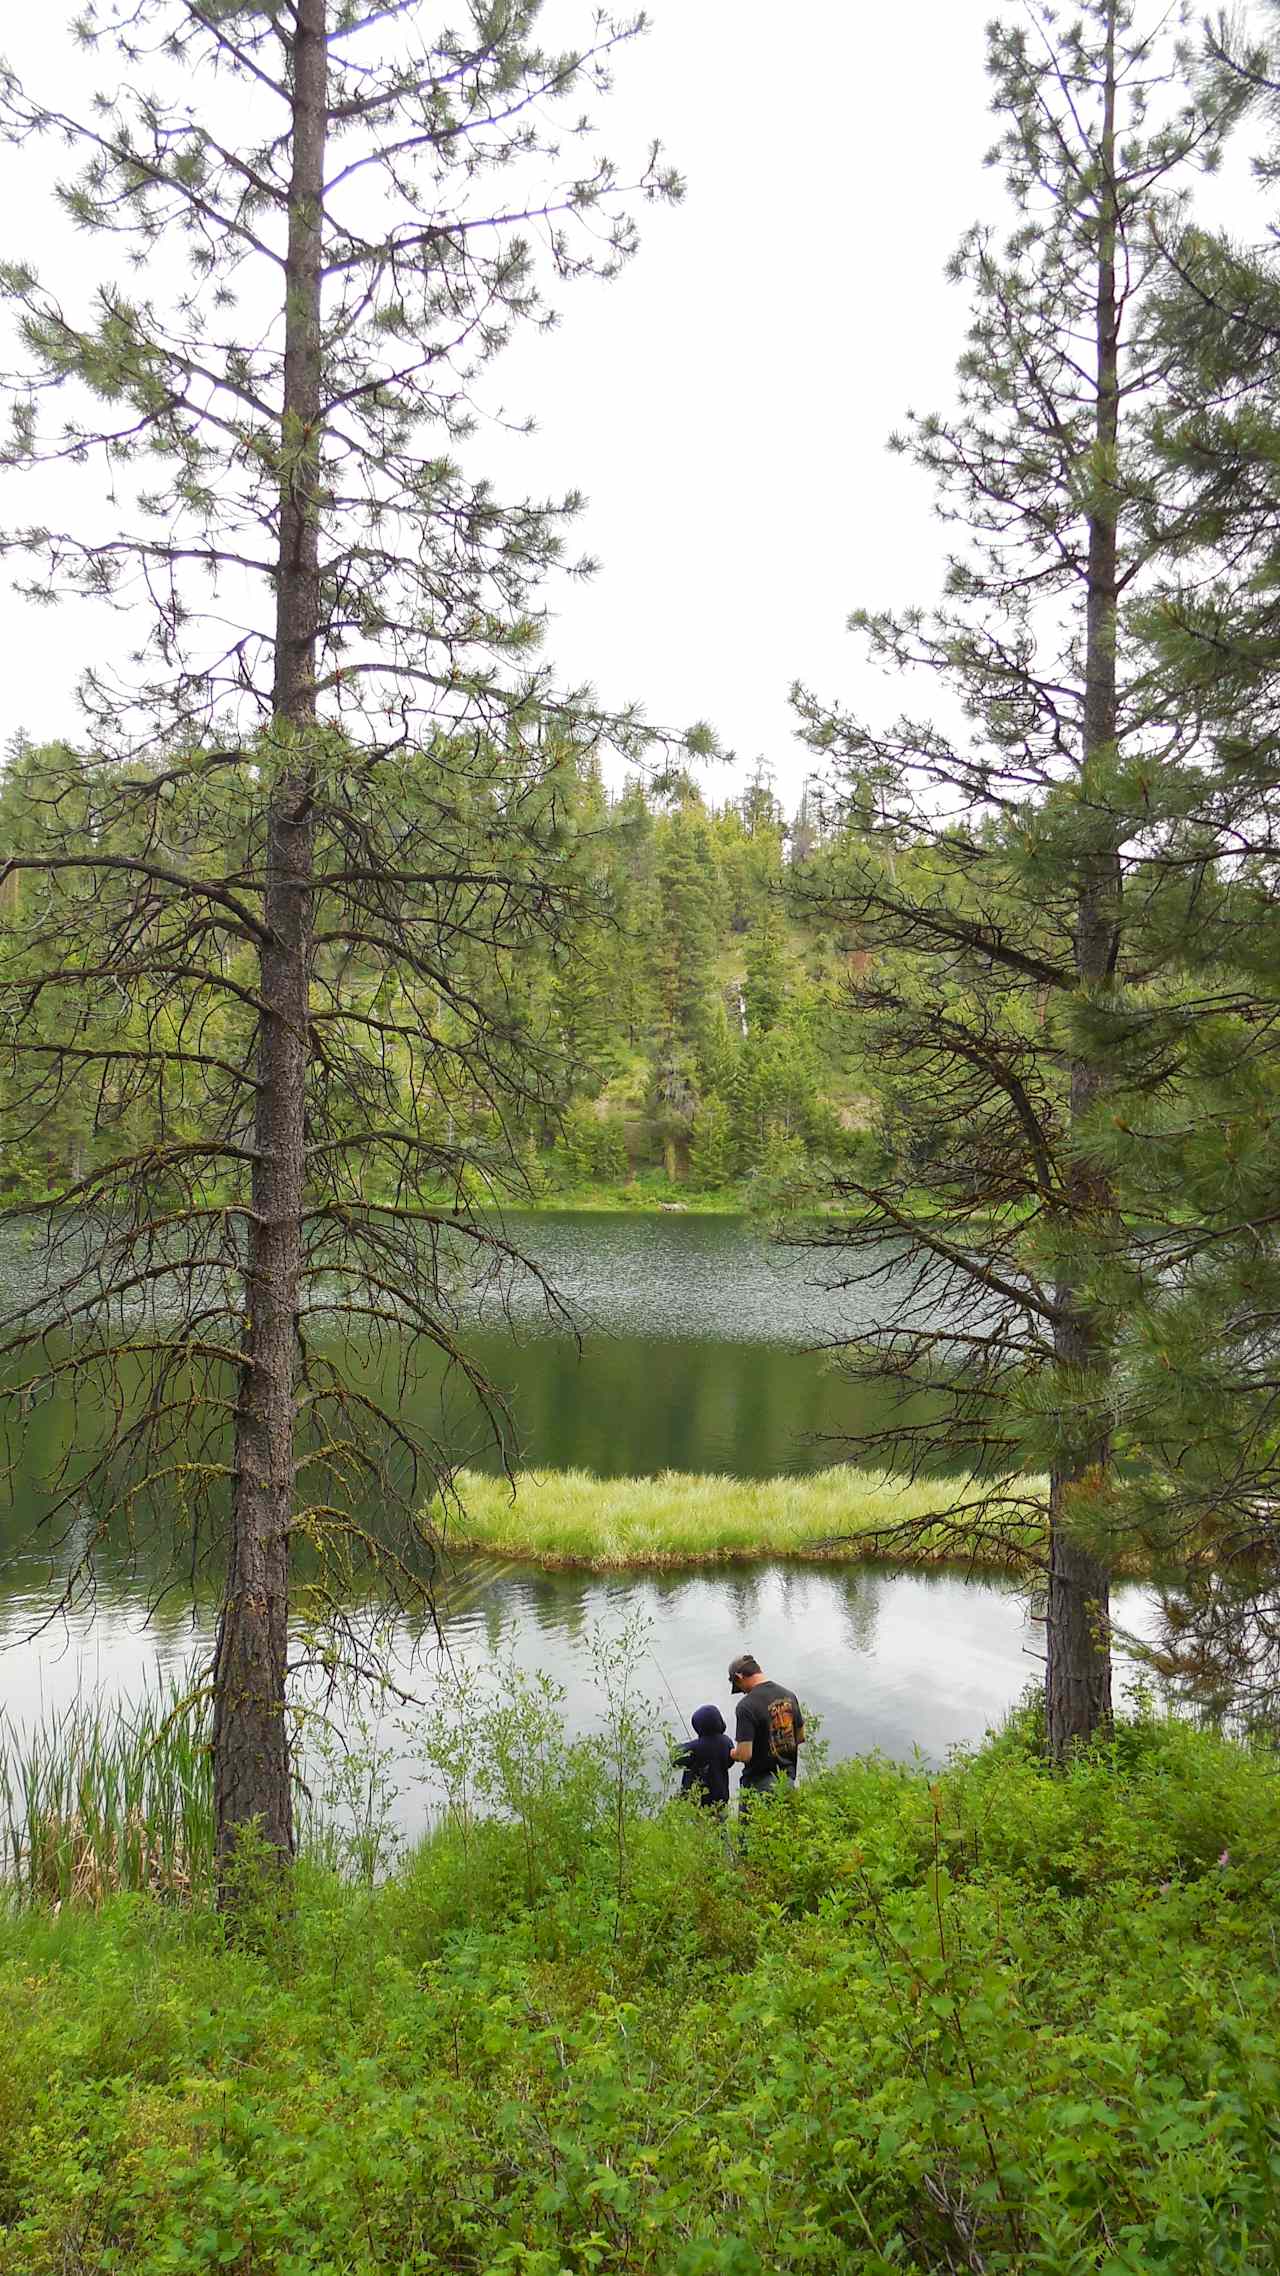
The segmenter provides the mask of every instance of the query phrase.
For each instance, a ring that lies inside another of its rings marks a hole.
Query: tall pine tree
[[[96,461],[111,501],[65,529],[36,518],[5,536],[5,552],[34,557],[33,591],[104,596],[143,613],[135,671],[86,679],[90,750],[66,755],[44,845],[12,856],[27,897],[0,964],[0,1014],[26,1117],[92,1066],[148,1085],[152,1138],[59,1196],[93,1206],[99,1243],[66,1256],[58,1303],[71,1340],[55,1354],[44,1314],[19,1306],[0,1331],[8,1377],[106,1379],[108,1415],[122,1342],[146,1375],[141,1410],[126,1417],[89,1479],[103,1516],[144,1494],[190,1512],[189,1563],[217,1556],[224,1576],[212,1689],[219,1860],[229,1872],[246,1826],[282,1861],[293,1849],[286,1702],[292,1545],[301,1533],[344,1565],[365,1546],[401,1581],[429,1550],[412,1523],[420,1448],[398,1418],[372,1407],[359,1360],[365,1332],[455,1349],[432,1189],[452,1180],[464,1238],[487,1240],[437,1104],[470,1088],[501,1126],[545,1088],[547,1063],[506,980],[523,946],[554,928],[562,897],[557,785],[575,718],[537,663],[538,578],[559,551],[566,507],[502,502],[465,464],[477,377],[517,324],[544,320],[538,246],[555,276],[614,268],[635,242],[626,200],[580,113],[634,25],[595,18],[584,47],[556,54],[538,46],[536,0],[464,0],[455,30],[415,0],[91,0],[76,27],[107,92],[80,108],[3,78],[0,129],[23,149],[54,137],[73,154],[63,209],[101,244],[101,283],[60,289],[17,260],[0,273],[26,367],[11,387],[10,473]],[[395,1493],[411,1519],[394,1551],[363,1523],[362,1509]],[[209,1077],[202,1130],[175,1129],[172,1104],[197,1066]],[[651,164],[644,194],[675,187]]]
[[[1251,21],[1272,41],[1246,43],[1229,24],[1208,35],[1200,63],[1210,99],[1270,113],[1274,140],[1254,169],[1263,188],[1252,245],[1194,228],[1165,239],[1166,267],[1152,328],[1169,375],[1155,434],[1160,519],[1177,556],[1138,611],[1139,628],[1161,665],[1169,711],[1200,723],[1195,766],[1184,771],[1172,826],[1147,851],[1143,914],[1148,964],[1171,973],[1170,985],[1131,1008],[1129,1048],[1163,1076],[1096,1131],[1097,1160],[1143,1228],[1113,1281],[1118,1337],[1118,1438],[1125,1456],[1125,1501],[1160,1566],[1183,1576],[1167,1590],[1162,1666],[1215,1708],[1230,1706],[1274,1727],[1280,1672],[1280,1429],[1277,1422],[1275,1353],[1280,1332],[1280,1267],[1274,1235],[1280,1144],[1280,729],[1275,700],[1280,523],[1275,477],[1280,428],[1275,356],[1280,345],[1280,269],[1274,247],[1274,189],[1280,178],[1280,6]]]
[[[1107,1296],[1110,1262],[1129,1230],[1093,1135],[1138,1075],[1114,1043],[1130,991],[1148,982],[1130,950],[1129,874],[1159,813],[1161,767],[1191,741],[1124,632],[1121,611],[1169,539],[1150,519],[1149,415],[1164,386],[1165,361],[1146,324],[1147,299],[1192,166],[1215,157],[1232,104],[1191,98],[1167,7],[1091,0],[1070,25],[1045,8],[987,35],[1002,168],[1016,220],[1003,244],[989,228],[970,233],[952,266],[974,309],[955,416],[914,420],[903,446],[934,480],[941,516],[958,533],[942,606],[932,612],[857,617],[874,655],[899,676],[934,675],[944,702],[882,734],[799,695],[808,741],[837,761],[844,792],[843,852],[804,868],[798,890],[855,931],[872,956],[855,1001],[875,1026],[871,1046],[894,1091],[900,1146],[886,1177],[845,1182],[866,1215],[828,1238],[857,1252],[853,1269],[882,1284],[881,1329],[853,1362],[936,1394],[936,1421],[889,1427],[897,1453],[968,1466],[958,1516],[1002,1534],[1027,1510],[1027,1472],[1049,1471],[1046,1700],[1049,1747],[1057,1759],[1107,1721],[1111,1706],[1106,1518],[1112,1493],[1115,1317]],[[903,1238],[918,1270],[901,1273]]]

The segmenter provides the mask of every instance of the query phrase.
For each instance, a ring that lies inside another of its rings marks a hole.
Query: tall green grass
[[[442,1519],[450,1545],[550,1565],[591,1568],[661,1567],[768,1558],[851,1561],[892,1553],[883,1536],[948,1507],[947,1481],[913,1482],[888,1472],[836,1467],[812,1474],[757,1481],[668,1471],[655,1478],[602,1479],[582,1470],[518,1474],[513,1487],[504,1479],[464,1471],[457,1481],[460,1508]],[[913,1561],[940,1562],[963,1557],[989,1569],[1004,1568],[1044,1547],[1044,1524],[1029,1522],[984,1532],[972,1526],[958,1537],[954,1526],[928,1525],[911,1542]],[[1030,1493],[1043,1498],[1043,1481],[1026,1481]]]
[[[176,1681],[163,1691],[114,1710],[93,1700],[77,1699],[59,1714],[27,1726],[0,1723],[0,1877],[21,1900],[47,1904],[96,1903],[118,1890],[153,1893],[200,1903],[213,1891],[214,1821],[211,1764],[203,1711]]]

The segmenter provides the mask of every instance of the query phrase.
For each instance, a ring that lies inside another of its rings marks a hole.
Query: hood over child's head
[[[725,1732],[726,1727],[722,1713],[716,1705],[702,1705],[695,1710],[692,1717],[692,1728],[699,1737],[717,1735]]]

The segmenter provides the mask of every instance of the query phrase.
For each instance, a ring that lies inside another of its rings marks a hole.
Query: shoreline
[[[696,1574],[714,1570],[747,1569],[761,1565],[847,1567],[866,1565],[903,1572],[929,1570],[940,1572],[972,1570],[985,1576],[1031,1579],[1048,1567],[1035,1554],[972,1555],[959,1548],[932,1548],[906,1556],[895,1556],[887,1549],[842,1542],[827,1546],[775,1548],[767,1547],[606,1555],[551,1551],[534,1552],[525,1546],[451,1531],[446,1545],[450,1551],[470,1555],[484,1555],[553,1572],[593,1574]],[[1143,1577],[1138,1568],[1116,1565],[1113,1577],[1130,1579]]]

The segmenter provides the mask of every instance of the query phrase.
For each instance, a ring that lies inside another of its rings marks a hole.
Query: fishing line
[[[647,1654],[655,1666],[680,1723],[689,1731],[691,1727],[686,1716],[682,1713],[666,1674],[652,1649],[648,1647]]]

